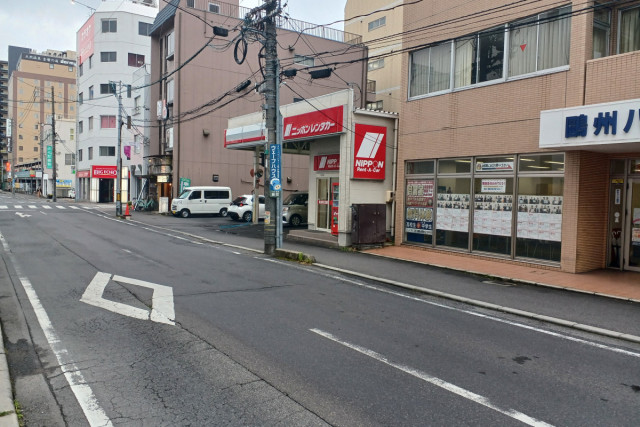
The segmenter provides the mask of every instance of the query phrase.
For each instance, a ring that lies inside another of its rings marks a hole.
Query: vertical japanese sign
[[[277,144],[270,144],[269,147],[269,162],[270,176],[269,174],[270,182],[270,191],[281,191],[281,146]]]
[[[353,179],[368,179],[385,180],[386,140],[387,127],[355,124],[355,143],[354,156]]]
[[[179,192],[182,193],[187,186],[188,188],[191,184],[191,179],[182,177],[180,177],[179,180]]]
[[[77,33],[78,59],[78,65],[80,65],[88,58],[93,55],[94,51],[94,15],[91,16]]]
[[[53,155],[52,146],[47,146],[46,157],[46,167],[49,169],[53,168],[52,167],[52,157]]]
[[[406,233],[426,234],[431,236],[433,228],[433,214],[434,180],[408,180],[406,188],[406,201],[405,224],[405,229]]]

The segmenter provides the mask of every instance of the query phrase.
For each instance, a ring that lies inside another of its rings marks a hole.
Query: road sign
[[[136,279],[129,278],[102,272],[98,272],[85,291],[80,301],[98,307],[123,315],[143,320],[149,320],[160,323],[175,325],[175,316],[173,294],[172,288],[167,286],[152,283]],[[151,312],[122,303],[116,302],[103,298],[103,293],[107,285],[111,280],[121,283],[126,283],[138,286],[149,288],[153,290]]]

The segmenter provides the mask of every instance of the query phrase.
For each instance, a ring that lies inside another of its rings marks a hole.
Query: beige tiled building
[[[76,119],[76,69],[75,52],[48,51],[43,54],[24,52],[11,76],[9,83],[9,115],[12,120],[12,151],[9,155],[14,175],[21,184],[20,190],[34,191],[39,182],[34,172],[42,169],[42,151],[41,139],[43,134],[42,123],[50,123],[54,111],[56,119]],[[52,110],[52,93],[54,98]]]
[[[387,0],[347,0],[344,13],[345,25],[345,31],[360,35],[364,44],[368,47],[369,58],[367,62],[368,78],[365,90],[366,94],[366,107],[370,109],[398,112],[402,103],[406,97],[402,91],[401,78],[403,56],[396,53],[402,49],[403,9],[398,2]]]
[[[403,101],[400,112],[396,230],[395,243],[417,245],[429,250],[453,251],[465,256],[496,258],[505,262],[532,263],[575,273],[608,267],[640,271],[640,86],[637,77],[640,53],[640,2],[529,2],[516,5],[497,1],[436,0],[404,6],[402,73]]]

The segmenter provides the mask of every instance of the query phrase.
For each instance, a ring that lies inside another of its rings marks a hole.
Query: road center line
[[[114,426],[101,407],[91,388],[87,383],[81,371],[72,360],[68,352],[63,346],[54,329],[49,317],[41,303],[29,279],[23,275],[20,267],[15,257],[11,252],[8,243],[1,233],[0,238],[5,252],[9,258],[15,270],[21,284],[31,304],[35,314],[47,340],[58,362],[59,366],[71,388],[88,421],[91,426]]]
[[[551,424],[538,420],[518,411],[511,409],[504,409],[499,407],[487,398],[428,374],[422,371],[397,363],[391,361],[386,357],[374,351],[361,346],[344,341],[329,333],[318,329],[312,328],[310,331],[378,361],[422,380],[436,386],[469,400],[484,406],[530,426],[552,426]]]

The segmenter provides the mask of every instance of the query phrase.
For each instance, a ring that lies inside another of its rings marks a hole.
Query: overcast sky
[[[9,45],[31,48],[40,52],[48,49],[61,50],[76,50],[75,39],[77,31],[90,15],[90,9],[77,3],[82,3],[90,7],[97,8],[102,0],[77,0],[76,4],[71,4],[71,0],[0,0],[0,60],[7,60],[7,50]],[[283,5],[289,3],[285,10],[292,18],[317,24],[324,24],[343,19],[345,0],[324,0],[320,1],[302,0],[282,0]],[[262,3],[262,0],[240,0],[240,5],[246,7],[253,7]],[[336,27],[342,29],[341,24]],[[156,0],[162,2],[166,0]]]

